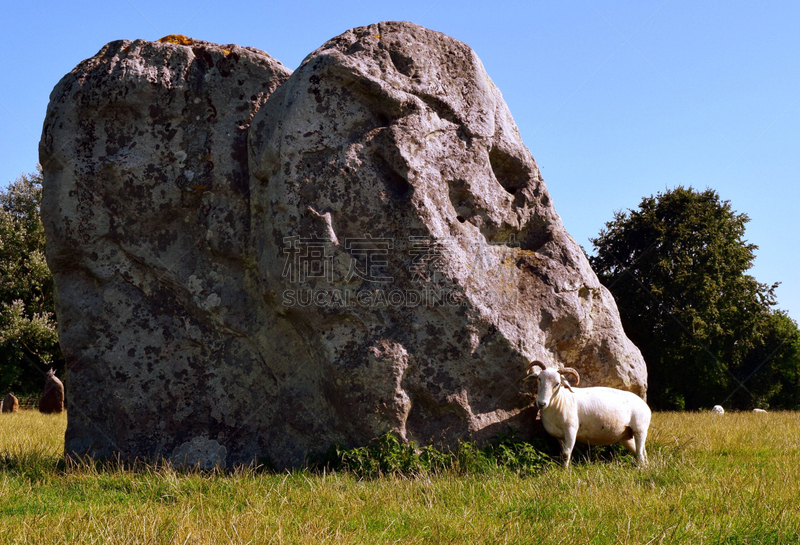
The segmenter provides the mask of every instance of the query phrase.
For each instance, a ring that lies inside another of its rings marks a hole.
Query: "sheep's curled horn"
[[[528,381],[536,378],[536,375],[532,374],[532,372],[535,367],[539,367],[542,371],[546,368],[544,364],[540,361],[536,360],[531,363],[526,371],[526,373],[522,380],[524,381]]]
[[[580,382],[580,377],[577,371],[574,369],[570,367],[566,367],[564,368],[559,370],[560,375],[570,375],[574,376],[575,381],[574,386],[578,386]]]

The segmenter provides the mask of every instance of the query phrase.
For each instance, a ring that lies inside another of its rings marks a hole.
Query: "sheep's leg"
[[[562,458],[564,462],[564,467],[569,468],[570,464],[571,456],[576,440],[577,433],[577,429],[567,429],[563,440],[561,440],[562,452]]]
[[[645,444],[647,436],[647,428],[634,431],[634,435],[636,446],[636,452],[638,463],[641,467],[647,467],[647,456],[645,448]]]
[[[635,454],[637,453],[635,442],[633,437],[629,437],[631,438],[624,439],[619,442],[629,451]]]

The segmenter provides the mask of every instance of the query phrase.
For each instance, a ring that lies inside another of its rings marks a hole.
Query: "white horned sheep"
[[[595,387],[579,388],[571,386],[565,376],[574,376],[576,387],[580,381],[579,373],[571,368],[556,369],[548,368],[540,361],[534,361],[529,368],[525,381],[538,379],[538,392],[536,404],[541,410],[541,419],[546,431],[560,441],[565,468],[569,467],[572,451],[576,441],[598,446],[621,443],[630,451],[635,453],[640,466],[648,465],[645,444],[652,413],[645,401],[633,393],[608,387]]]
[[[715,405],[711,410],[713,413],[718,414],[724,414],[724,412],[725,412],[723,407],[719,405]]]

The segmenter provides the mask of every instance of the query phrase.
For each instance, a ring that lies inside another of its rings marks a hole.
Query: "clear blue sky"
[[[59,79],[83,59],[94,55],[105,43],[117,39],[157,39],[172,32],[220,43],[234,43],[263,49],[292,69],[322,42],[352,27],[387,20],[409,20],[464,41],[477,51],[491,77],[502,91],[526,143],[539,164],[558,211],[570,233],[586,248],[615,210],[634,208],[641,198],[680,184],[715,189],[738,211],[750,215],[746,238],[760,247],[752,274],[762,283],[783,282],[777,292],[779,306],[800,320],[800,244],[797,239],[800,196],[800,7],[799,1],[711,1],[669,0],[545,2],[538,1],[476,2],[456,0],[310,2],[299,0],[290,2],[199,0],[192,1],[138,0],[63,2],[5,2],[0,20],[0,151],[0,186],[35,168],[38,141],[50,91]]]

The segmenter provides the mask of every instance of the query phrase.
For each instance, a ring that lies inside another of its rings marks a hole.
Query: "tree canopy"
[[[0,192],[0,392],[4,393],[11,390],[23,395],[39,393],[43,385],[46,370],[52,366],[61,372],[64,362],[59,349],[54,310],[53,279],[45,260],[45,237],[39,211],[42,194],[41,172],[22,176]]]
[[[697,191],[691,188],[678,187],[655,196],[643,198],[637,209],[617,213],[592,242],[598,255],[588,258],[602,283],[608,287],[616,299],[625,331],[642,352],[648,366],[649,380],[648,401],[657,409],[701,408],[728,401],[729,406],[786,406],[786,396],[792,388],[796,399],[798,361],[797,326],[788,316],[772,309],[775,304],[774,286],[760,283],[747,273],[754,261],[756,247],[744,239],[747,215],[737,213],[713,190]]]

